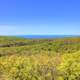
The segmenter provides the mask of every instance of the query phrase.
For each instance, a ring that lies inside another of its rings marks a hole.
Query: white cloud
[[[10,34],[13,30],[14,32],[14,27],[13,27],[6,25],[0,25],[0,35],[9,35],[9,32]]]
[[[56,35],[57,34],[61,34],[66,35],[64,34],[73,35],[80,35],[80,29],[79,28],[74,26],[75,27],[70,27],[70,28],[66,26],[67,27],[61,26],[57,27],[59,26],[56,26],[52,27],[54,26],[44,25],[23,25],[19,26],[13,25],[15,26],[9,25],[0,25],[0,35],[25,35],[36,34],[34,35],[38,34],[36,35],[40,34],[42,35],[46,34],[50,34],[48,35],[52,34]]]

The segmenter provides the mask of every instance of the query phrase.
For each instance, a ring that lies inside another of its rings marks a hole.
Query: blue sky
[[[47,35],[52,34],[50,35],[55,34],[72,35],[72,34],[76,35],[80,35],[80,0],[0,0],[0,35],[21,35],[38,34],[42,35],[46,34]]]

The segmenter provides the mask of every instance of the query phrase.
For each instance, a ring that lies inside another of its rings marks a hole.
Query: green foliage
[[[80,80],[80,37],[69,38],[55,39],[25,39],[14,37],[6,37],[2,36],[1,38],[0,36],[0,80]]]
[[[65,54],[62,56],[61,63],[58,67],[59,71],[61,72],[61,76],[63,79],[64,80],[80,80],[80,52],[77,52],[73,54]]]
[[[8,57],[8,56],[0,58],[0,70],[1,76],[4,76],[4,79],[7,80],[52,80],[52,78],[55,78],[54,74],[56,73],[56,69],[54,65],[54,56],[52,59],[50,56],[46,55],[37,55],[33,56],[35,55],[29,56],[22,56],[15,55]]]

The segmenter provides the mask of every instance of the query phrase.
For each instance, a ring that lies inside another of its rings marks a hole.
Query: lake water
[[[18,36],[20,37],[33,39],[36,38],[60,38],[69,37],[73,37],[75,35],[21,35],[23,36]]]

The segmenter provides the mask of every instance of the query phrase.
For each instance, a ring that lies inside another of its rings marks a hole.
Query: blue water
[[[21,35],[23,36],[18,36],[20,37],[32,39],[37,38],[60,38],[69,37],[73,37],[75,35]]]

